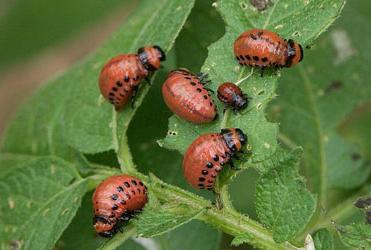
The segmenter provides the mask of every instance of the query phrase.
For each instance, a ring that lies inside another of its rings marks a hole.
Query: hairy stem
[[[134,163],[132,157],[128,143],[128,139],[127,136],[124,136],[121,141],[120,146],[118,150],[118,160],[120,164],[121,171],[125,173],[131,174],[135,174],[137,171]]]
[[[122,233],[118,233],[111,239],[105,242],[98,250],[114,250],[117,248],[124,242],[128,239],[136,235],[136,228],[132,225],[130,225],[126,227],[124,232]]]

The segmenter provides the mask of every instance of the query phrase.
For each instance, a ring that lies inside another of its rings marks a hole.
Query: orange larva
[[[170,72],[167,79],[162,87],[162,92],[164,100],[167,105],[176,115],[185,120],[196,124],[207,123],[217,119],[217,110],[212,98],[208,91],[204,86],[205,76],[201,76],[193,74],[186,69],[177,69]]]
[[[95,229],[98,234],[104,237],[111,237],[119,230],[120,230],[124,222],[128,221],[135,213],[141,211],[147,202],[147,188],[139,178],[126,175],[115,175],[106,179],[98,185],[93,195],[93,201],[94,215],[93,224]]]
[[[198,137],[188,148],[184,156],[183,163],[183,172],[186,179],[195,189],[205,189],[212,190],[214,186],[216,178],[224,165],[228,163],[232,165],[232,158],[237,152],[241,151],[243,145],[247,143],[247,137],[239,128],[232,128],[228,129],[222,129],[220,133],[205,134]]]
[[[148,77],[150,73],[157,70],[161,65],[161,61],[165,61],[166,57],[162,49],[158,46],[151,47],[146,47],[138,49],[138,54],[124,54],[116,56],[107,62],[102,69],[99,78],[99,85],[101,93],[105,99],[115,106],[116,110],[120,110],[131,100],[134,102],[136,92],[141,81],[145,78],[149,81]]]
[[[291,67],[299,63],[303,58],[303,50],[300,44],[297,43],[290,39],[288,40],[282,38],[276,33],[267,30],[259,29],[252,29],[241,34],[234,42],[234,54],[240,65],[247,65],[261,68],[262,69],[272,67]]]

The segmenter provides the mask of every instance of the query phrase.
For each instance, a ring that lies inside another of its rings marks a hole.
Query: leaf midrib
[[[299,65],[298,67],[299,73],[303,80],[304,87],[304,91],[306,92],[308,99],[310,105],[308,107],[313,114],[313,118],[315,125],[314,129],[317,134],[318,146],[320,161],[319,167],[320,171],[319,175],[320,177],[319,199],[319,203],[326,208],[326,203],[327,193],[326,195],[327,187],[327,182],[326,178],[327,174],[327,168],[325,151],[324,138],[324,134],[321,123],[319,111],[315,101],[314,93],[312,88],[313,84],[310,79],[303,66]],[[306,167],[309,166],[305,163]]]

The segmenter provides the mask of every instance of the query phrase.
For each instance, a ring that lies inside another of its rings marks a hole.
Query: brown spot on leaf
[[[329,84],[325,90],[326,95],[327,94],[333,91],[340,90],[343,86],[342,82],[338,81],[339,80],[335,80]]]
[[[251,5],[252,5],[259,11],[263,11],[265,10],[272,5],[272,1],[270,0],[250,0]]]

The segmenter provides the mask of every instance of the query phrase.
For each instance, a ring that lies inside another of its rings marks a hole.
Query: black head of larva
[[[166,56],[163,50],[157,45],[150,47],[145,47],[139,48],[137,52],[139,60],[146,69],[150,71],[154,71],[160,68],[161,64],[162,61],[166,60]]]
[[[233,100],[233,104],[235,109],[239,110],[244,109],[248,106],[249,101],[247,97],[243,95],[234,95]]]
[[[157,45],[154,45],[153,48],[157,50],[158,50],[158,51],[160,55],[159,59],[161,60],[159,61],[165,61],[166,59],[166,55],[161,47]]]
[[[237,128],[226,128],[228,129],[223,129],[221,130],[221,134],[227,146],[230,150],[232,154],[237,152],[241,150],[242,146],[246,144],[248,140],[246,135],[245,135],[241,129]]]

